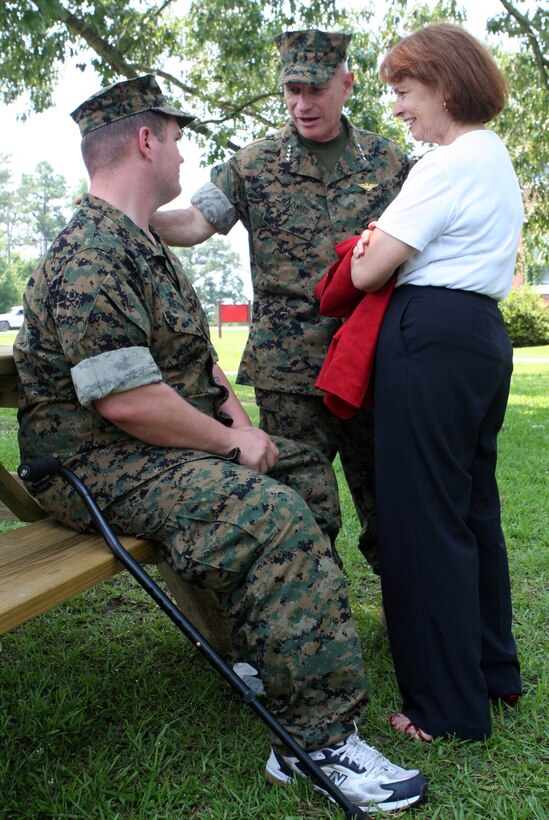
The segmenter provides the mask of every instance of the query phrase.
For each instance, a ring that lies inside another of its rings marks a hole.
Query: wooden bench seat
[[[61,525],[49,517],[41,521],[32,523],[0,536],[0,634],[68,600],[74,596],[123,571],[123,567],[114,557],[101,537],[95,534],[82,534]],[[134,558],[141,563],[159,563],[161,559],[156,546],[150,542],[132,537],[124,537],[121,541]]]
[[[28,492],[23,482],[14,474],[9,472],[0,462],[0,520],[24,522],[24,526],[0,534],[0,635],[34,617],[45,612],[103,581],[108,580],[124,570],[101,536],[93,533],[80,533],[62,525],[51,518]],[[180,610],[219,652],[228,654],[230,650],[230,627],[214,593],[188,584],[166,563],[154,542],[126,535],[120,538],[121,543],[139,563],[156,563],[164,581]],[[17,407],[18,379],[11,348],[0,347],[0,407]]]

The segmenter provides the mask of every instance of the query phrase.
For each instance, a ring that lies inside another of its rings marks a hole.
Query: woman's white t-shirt
[[[402,266],[396,285],[426,285],[474,291],[501,301],[511,288],[524,213],[519,184],[503,142],[493,131],[480,129],[462,135],[449,145],[441,146],[423,156],[412,169],[399,194],[378,220],[378,228],[418,250]]]

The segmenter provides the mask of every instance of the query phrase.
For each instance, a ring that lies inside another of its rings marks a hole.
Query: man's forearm
[[[170,245],[187,247],[199,244],[217,232],[222,235],[227,235],[238,220],[238,215],[235,207],[225,194],[211,181],[206,183],[192,195],[190,207],[185,209],[159,212],[154,213],[151,223],[158,231],[165,242]]]
[[[215,228],[201,213],[196,206],[192,205],[187,208],[164,211],[156,211],[151,220],[152,225],[158,232],[165,243],[173,246],[190,247],[202,243],[216,232]]]
[[[358,242],[351,261],[351,277],[354,287],[367,292],[374,292],[380,289],[388,280],[396,269],[415,252],[414,248],[388,234],[376,227],[373,231],[366,232],[368,242]]]
[[[218,455],[224,455],[234,446],[230,439],[230,428],[201,412],[180,396],[170,387],[164,383],[155,383],[120,393],[116,393],[95,402],[96,409],[104,416],[127,433],[149,444],[161,447],[172,447],[202,450]]]
[[[198,410],[166,384],[158,382],[121,393],[115,393],[94,402],[95,408],[107,419],[130,435],[146,443],[161,447],[169,447],[198,450],[224,457],[238,450],[240,464],[265,473],[277,463],[278,450],[267,434],[263,431],[243,423],[238,426],[229,427]]]

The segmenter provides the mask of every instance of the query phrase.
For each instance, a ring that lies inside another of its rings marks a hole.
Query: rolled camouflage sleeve
[[[84,407],[88,407],[95,401],[115,393],[123,392],[153,383],[162,382],[162,375],[148,348],[135,346],[106,352],[85,359],[71,369],[71,375],[74,387],[80,404]]]
[[[200,210],[205,219],[213,225],[218,233],[224,235],[228,234],[238,220],[238,216],[235,208],[227,197],[212,181],[206,183],[199,189],[195,192],[191,198],[191,203]]]

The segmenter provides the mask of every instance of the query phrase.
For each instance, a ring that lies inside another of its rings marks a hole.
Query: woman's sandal
[[[493,700],[497,701],[501,701],[509,707],[514,708],[518,703],[522,696],[522,694],[516,694],[514,693],[512,694],[493,696]]]
[[[405,715],[401,713],[394,713],[389,716],[389,721],[391,726],[398,731],[409,735],[418,741],[423,741],[427,742],[432,740],[433,736],[425,732]]]

